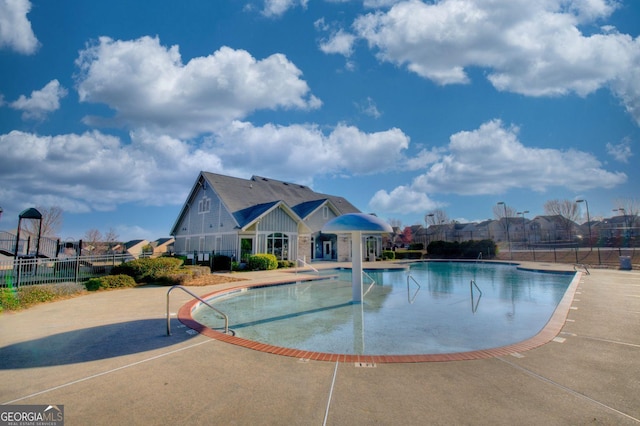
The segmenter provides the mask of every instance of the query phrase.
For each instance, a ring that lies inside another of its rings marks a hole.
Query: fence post
[[[17,290],[20,286],[21,282],[21,271],[22,267],[21,262],[22,264],[22,258],[19,257],[15,260],[17,260],[17,267],[16,280],[15,287]]]
[[[78,252],[76,252],[75,262],[74,269],[74,281],[77,285],[79,272],[79,267],[80,257]]]
[[[554,257],[554,263],[557,263],[556,248],[557,247],[553,247]]]

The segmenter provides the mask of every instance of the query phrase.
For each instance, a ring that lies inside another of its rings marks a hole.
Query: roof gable
[[[201,173],[211,187],[218,195],[225,206],[238,222],[239,227],[242,227],[270,209],[278,202],[282,202],[301,218],[305,217],[316,209],[327,200],[331,202],[331,206],[340,214],[351,213],[356,213],[360,211],[344,198],[315,192],[307,186],[258,176],[254,176],[249,180],[206,172]]]

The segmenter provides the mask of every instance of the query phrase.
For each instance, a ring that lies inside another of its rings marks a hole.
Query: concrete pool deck
[[[166,287],[145,287],[97,293],[33,307],[25,311],[0,314],[0,404],[63,404],[66,425],[133,424],[297,424],[301,425],[436,424],[640,424],[640,271],[595,270],[581,277],[564,326],[553,341],[528,351],[469,361],[384,364],[339,363],[280,356],[228,344],[194,332],[172,317],[172,336],[166,336]],[[241,274],[251,283],[270,281],[291,281],[291,272]],[[174,314],[191,299],[185,292],[172,292],[170,307]],[[189,288],[201,296],[225,286],[236,287],[239,283]],[[526,265],[540,269],[558,265]]]

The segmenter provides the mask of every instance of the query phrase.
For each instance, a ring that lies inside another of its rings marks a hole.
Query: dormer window
[[[326,219],[329,217],[329,208],[326,206],[324,206],[323,209],[323,218]]]

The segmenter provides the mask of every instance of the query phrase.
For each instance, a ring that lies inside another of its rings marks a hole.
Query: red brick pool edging
[[[177,315],[179,322],[203,335],[220,341],[263,352],[302,359],[336,362],[363,363],[409,363],[455,361],[485,359],[519,353],[539,347],[553,340],[560,332],[567,318],[578,285],[582,276],[582,272],[577,272],[551,317],[543,329],[533,337],[517,343],[501,347],[472,351],[442,354],[386,355],[366,355],[338,354],[310,351],[276,346],[249,340],[233,336],[214,330],[199,323],[193,319],[192,312],[202,303],[196,299],[187,303],[180,308]],[[260,284],[239,286],[214,292],[202,297],[206,300],[211,297],[253,287],[263,287],[267,285],[277,285],[283,283],[275,283],[271,284]]]

